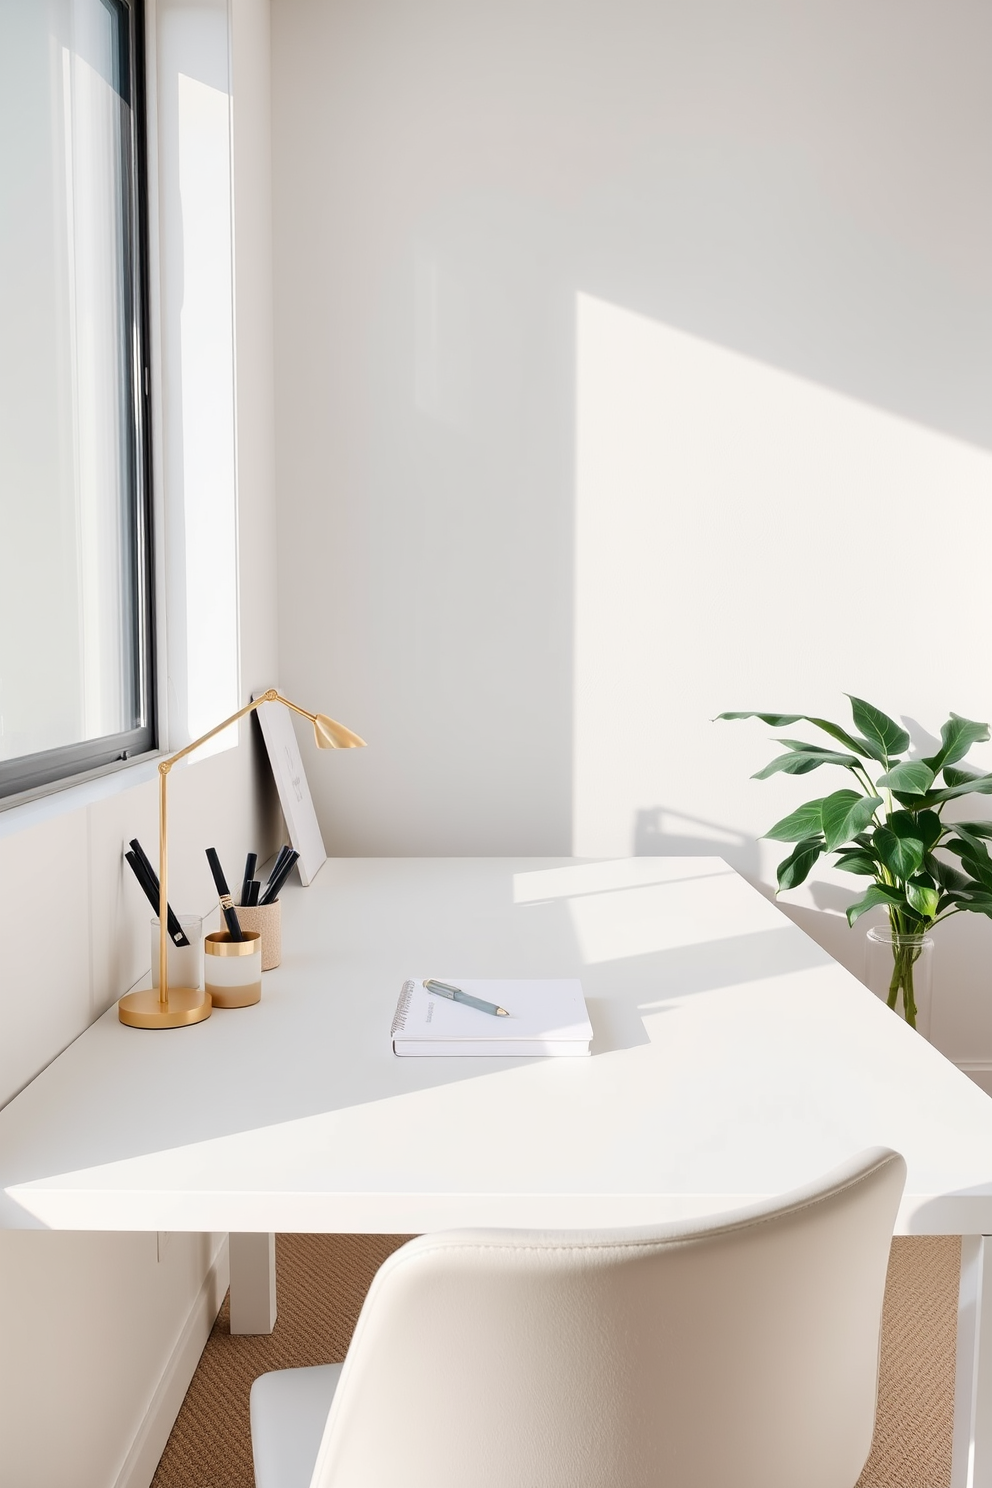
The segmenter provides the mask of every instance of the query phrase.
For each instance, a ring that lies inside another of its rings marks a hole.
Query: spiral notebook
[[[440,977],[472,995],[507,1009],[508,1017],[498,1017],[427,992],[419,978],[403,982],[391,1030],[394,1053],[399,1056],[569,1056],[589,1054],[592,1031],[579,979],[502,980]]]

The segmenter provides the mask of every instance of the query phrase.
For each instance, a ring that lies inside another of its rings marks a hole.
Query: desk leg
[[[262,1233],[230,1233],[229,1238],[230,1270],[230,1326],[232,1334],[253,1335],[271,1334],[276,1318],[275,1235]]]
[[[992,1236],[964,1235],[962,1239],[961,1277],[959,1295],[952,1469],[951,1488],[992,1488]]]

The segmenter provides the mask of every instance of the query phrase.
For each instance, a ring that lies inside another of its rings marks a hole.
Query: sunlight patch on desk
[[[739,937],[771,930],[783,934],[793,931],[778,911],[759,896],[742,892],[739,878],[729,870],[726,875],[667,882],[572,898],[567,904],[582,960],[587,965],[645,955],[678,947]]]
[[[513,899],[516,904],[533,903],[690,879],[729,875],[733,872],[721,858],[704,856],[695,858],[639,857],[611,859],[513,874]]]

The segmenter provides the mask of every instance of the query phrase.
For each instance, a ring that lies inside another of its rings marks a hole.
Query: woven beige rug
[[[269,1369],[343,1360],[366,1291],[378,1266],[405,1238],[390,1236],[304,1236],[277,1237],[279,1318],[272,1336],[231,1337],[226,1301],[207,1344],[155,1476],[151,1488],[253,1488],[247,1395],[254,1377]],[[960,1243],[956,1238],[915,1238],[894,1240],[886,1292],[878,1414],[872,1454],[857,1488],[946,1488],[949,1483],[957,1295]]]

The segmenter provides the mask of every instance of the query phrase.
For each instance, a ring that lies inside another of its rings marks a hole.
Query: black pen
[[[248,902],[249,907],[256,907],[258,903],[261,885],[258,880],[253,878],[250,885],[250,890]]]
[[[146,864],[133,852],[129,852],[124,855],[157,918],[160,910],[160,891],[157,876],[149,874]],[[171,908],[167,906],[167,933],[177,946],[188,945],[189,941]]]
[[[258,900],[260,906],[269,904],[275,901],[281,888],[300,855],[298,851],[289,848],[286,853],[281,866],[277,863],[263,893]]]
[[[219,896],[221,906],[230,936],[232,941],[244,941],[244,936],[216,850],[212,847],[205,850],[208,861]]]
[[[157,915],[160,906],[159,897],[144,871],[141,863],[133,851],[129,851],[124,854],[126,860],[131,868],[138,883],[149,903],[155,910]]]
[[[156,914],[160,911],[160,888],[159,879],[136,837],[130,841],[131,853],[125,855]],[[167,904],[167,928],[169,936],[177,946],[188,946],[190,943],[171,907]]]
[[[240,898],[240,906],[248,906],[250,902],[250,885],[254,876],[257,859],[257,855],[254,851],[247,854]]]
[[[288,845],[282,845],[279,849],[264,888],[260,893],[260,902],[265,903],[270,887],[277,878],[281,871],[284,859],[291,849]]]

